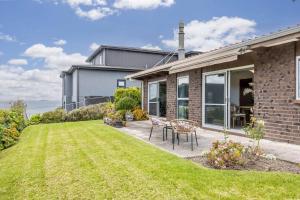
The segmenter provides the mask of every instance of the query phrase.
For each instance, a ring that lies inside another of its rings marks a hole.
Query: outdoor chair
[[[178,141],[178,145],[179,145],[179,141],[180,135],[186,135],[188,142],[188,137],[190,134],[191,138],[191,148],[193,152],[193,139],[195,136],[197,147],[198,145],[198,141],[196,132],[197,124],[198,123],[188,120],[178,119],[176,120],[172,120],[170,124],[171,124],[172,128],[172,136],[173,150],[174,148],[175,138],[175,134]]]
[[[166,131],[166,140],[167,138],[167,127],[168,129],[167,123],[166,121],[157,117],[150,117],[151,122],[152,124],[150,132],[149,139],[150,141],[153,131],[154,128],[158,128],[162,127],[163,129],[163,142],[165,139],[165,129]]]

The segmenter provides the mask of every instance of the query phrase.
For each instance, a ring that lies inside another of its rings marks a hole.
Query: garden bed
[[[253,161],[251,160],[247,161],[245,165],[242,168],[241,166],[231,167],[226,168],[226,169],[233,170],[247,170],[266,171],[273,171],[284,172],[288,172],[296,174],[300,174],[300,165],[298,164],[293,163],[277,159],[275,160],[271,160],[262,157],[258,159]],[[198,156],[196,157],[187,158],[193,161],[194,162],[202,165],[209,168],[213,168],[212,166],[208,164],[207,159],[205,156]]]

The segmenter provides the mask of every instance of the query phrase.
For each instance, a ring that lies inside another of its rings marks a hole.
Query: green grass
[[[114,129],[105,125],[100,121],[55,124],[31,126],[24,131],[18,144],[0,153],[0,199],[123,199],[240,199],[300,199],[300,176],[286,173],[265,173],[248,171],[226,171],[207,169],[188,161],[167,153],[136,139],[121,133]]]

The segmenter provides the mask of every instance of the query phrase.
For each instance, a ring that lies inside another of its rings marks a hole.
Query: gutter
[[[300,38],[300,25],[276,32],[269,35],[264,35],[260,37],[235,44],[230,45],[198,55],[171,63],[146,70],[142,72],[136,73],[128,76],[125,78],[134,79],[141,78],[145,76],[159,72],[163,70],[169,71],[170,68],[179,68],[190,65],[195,65],[202,62],[207,58],[217,56],[223,53],[234,51],[241,52],[236,55],[242,55],[240,54],[248,53],[252,50],[263,47],[269,47],[278,45],[290,42],[298,41]]]
[[[76,108],[79,108],[79,91],[80,93],[79,88],[79,67],[77,67],[77,97]]]

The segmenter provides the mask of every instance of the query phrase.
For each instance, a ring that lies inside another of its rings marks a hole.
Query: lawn
[[[100,121],[67,123],[31,126],[24,131],[18,144],[0,153],[0,199],[123,199],[240,199],[300,199],[300,176],[286,173],[272,173],[212,170],[201,167],[191,162],[167,153],[105,125]]]

